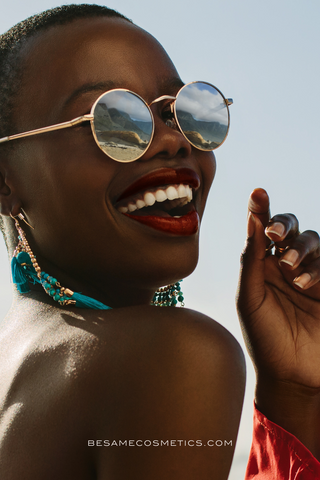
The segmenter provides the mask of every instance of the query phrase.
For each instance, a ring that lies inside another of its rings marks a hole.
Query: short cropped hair
[[[23,47],[30,38],[42,30],[44,31],[53,26],[68,24],[77,19],[96,17],[114,17],[122,19],[132,23],[129,19],[116,11],[104,6],[84,4],[72,4],[54,8],[32,16],[14,26],[0,37],[0,138],[15,133],[12,115],[15,95],[19,88],[21,75],[20,68],[21,56],[20,54]]]
[[[113,17],[122,19],[132,23],[129,19],[118,12],[105,6],[101,6],[92,4],[71,4],[54,8],[32,16],[22,21],[14,26],[5,33],[0,36],[0,138],[16,133],[13,117],[15,99],[19,90],[22,74],[22,63],[23,59],[22,50],[30,38],[42,31],[46,31],[51,27],[68,24],[75,20],[83,18],[104,17]],[[9,247],[11,232],[6,232],[4,225],[2,216],[0,214],[0,225],[7,247]],[[0,149],[9,149],[14,148],[13,142],[9,142],[1,145]]]

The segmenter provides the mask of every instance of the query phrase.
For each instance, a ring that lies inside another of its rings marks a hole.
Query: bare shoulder
[[[95,348],[86,352],[87,360],[95,371],[108,376],[114,373],[128,376],[128,380],[125,384],[129,387],[134,379],[138,384],[140,379],[144,379],[148,377],[150,381],[160,381],[164,371],[168,372],[168,379],[177,375],[176,382],[180,384],[182,380],[181,371],[187,372],[188,383],[192,376],[199,379],[209,376],[221,382],[221,371],[225,382],[229,379],[233,386],[244,381],[245,367],[243,354],[240,346],[233,336],[221,325],[209,317],[198,312],[186,309],[170,308],[158,308],[147,306],[140,306],[114,310],[103,314],[88,312],[84,321],[87,325],[86,332],[91,331],[94,337]],[[82,332],[79,339],[83,345]],[[86,366],[84,374],[88,371]],[[122,384],[122,389],[127,388]]]
[[[40,478],[45,472],[48,479],[47,466],[52,463],[52,478],[85,479],[93,478],[88,474],[99,466],[101,480],[126,478],[135,470],[140,479],[212,478],[212,472],[219,473],[218,478],[226,478],[233,454],[242,405],[245,371],[242,351],[235,339],[219,324],[205,315],[186,309],[162,308],[139,306],[105,311],[81,310],[77,312],[56,310],[35,318],[27,328],[5,328],[0,337],[2,348],[2,362],[8,361],[1,394],[3,416],[0,430],[6,433],[1,444],[1,458],[17,458],[22,477],[31,456],[38,458],[30,471],[30,478]],[[172,440],[211,443],[212,449],[181,444],[178,449],[166,448],[107,448],[110,442],[142,440],[158,442]],[[216,440],[227,442],[223,449],[212,448]],[[97,447],[97,440],[106,441],[104,449]],[[11,466],[2,464],[2,470]]]
[[[55,350],[55,359],[69,365],[70,372],[76,371],[76,377],[82,376],[85,378],[89,371],[92,377],[93,370],[106,375],[119,368],[129,371],[132,364],[137,368],[150,365],[151,360],[163,362],[170,359],[170,369],[178,368],[180,364],[188,365],[189,372],[198,368],[202,365],[216,373],[227,366],[230,376],[234,373],[240,376],[244,369],[244,357],[240,346],[234,337],[221,325],[211,318],[198,312],[183,308],[159,308],[148,306],[137,306],[106,311],[81,310],[77,312],[60,311],[47,321],[42,333],[37,336],[37,343],[41,346],[51,363],[50,351]]]
[[[243,354],[237,342],[228,331],[209,317],[187,309],[143,307],[134,307],[113,312],[113,327],[108,333],[108,340],[103,336],[107,350],[98,348],[94,361],[96,374],[92,374],[86,383],[88,387],[87,405],[94,404],[91,414],[92,435],[90,439],[90,452],[95,456],[106,479],[111,465],[115,465],[112,478],[126,478],[132,470],[138,472],[141,479],[162,479],[227,478],[235,445],[242,406],[245,380],[245,370]]]

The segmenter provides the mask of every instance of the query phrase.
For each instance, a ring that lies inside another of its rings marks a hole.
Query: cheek
[[[210,157],[206,163],[206,174],[210,183],[209,189],[210,189],[215,176],[217,164],[216,163],[216,158],[213,152],[210,152]]]
[[[109,159],[96,146],[89,131],[82,136],[72,131],[67,137],[65,133],[56,138],[33,140],[26,145],[20,162],[19,179],[23,205],[31,224],[36,228],[30,235],[30,244],[38,258],[39,263],[45,259],[66,271],[72,272],[80,277],[105,279],[106,275],[113,280],[131,282],[139,279],[150,283],[150,277],[157,284],[171,283],[172,279],[179,280],[192,272],[196,265],[198,256],[198,235],[186,238],[168,237],[161,237],[157,233],[123,221],[114,211],[109,194],[115,179],[122,175],[124,166]],[[200,211],[203,211],[215,172],[215,156],[211,153],[198,152],[198,159],[203,185]]]
[[[29,154],[25,157],[31,160],[25,161],[19,177],[19,188],[23,205],[30,221],[35,226],[34,241],[41,250],[49,249],[51,244],[52,254],[56,255],[61,249],[67,240],[72,242],[75,249],[80,235],[89,236],[88,232],[97,227],[97,221],[102,222],[108,213],[106,201],[106,194],[116,172],[116,163],[108,159],[96,146],[92,138],[92,142],[81,142],[74,146],[72,141],[63,146],[63,142],[59,141],[59,147],[55,147],[55,142],[39,142],[37,148],[33,148],[33,155]]]
[[[203,207],[204,209],[208,196],[208,195],[214,179],[216,171],[216,160],[215,156],[213,152],[207,152],[209,153],[204,153],[199,163],[201,169],[203,185],[204,186],[203,191]]]

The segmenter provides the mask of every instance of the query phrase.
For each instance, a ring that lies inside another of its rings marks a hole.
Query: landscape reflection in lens
[[[140,97],[131,92],[120,90],[113,90],[103,95],[98,101],[94,109],[94,127],[96,138],[100,147],[107,155],[116,160],[124,162],[129,162],[135,160],[141,156],[147,148],[152,137],[153,127],[153,121],[149,109]]]
[[[200,149],[210,151],[218,147],[224,140],[228,132],[229,120],[228,109],[225,100],[221,94],[216,88],[209,84],[201,82],[195,82],[184,86],[177,96],[175,109],[178,122],[182,131],[191,144]]]

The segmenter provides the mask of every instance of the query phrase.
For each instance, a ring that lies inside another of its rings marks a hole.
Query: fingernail
[[[297,277],[293,280],[293,283],[303,289],[311,282],[312,278],[310,274],[308,273],[303,273],[303,274]]]
[[[255,229],[255,219],[251,212],[250,214],[249,212],[247,227],[247,234],[248,238],[252,237],[254,233]]]
[[[293,249],[290,249],[284,256],[279,262],[280,263],[285,263],[293,267],[297,261],[299,257],[299,252]]]
[[[271,234],[274,234],[278,236],[278,237],[282,237],[285,232],[285,227],[282,223],[278,222],[275,222],[270,226],[265,229],[265,232],[268,237],[270,233]]]

